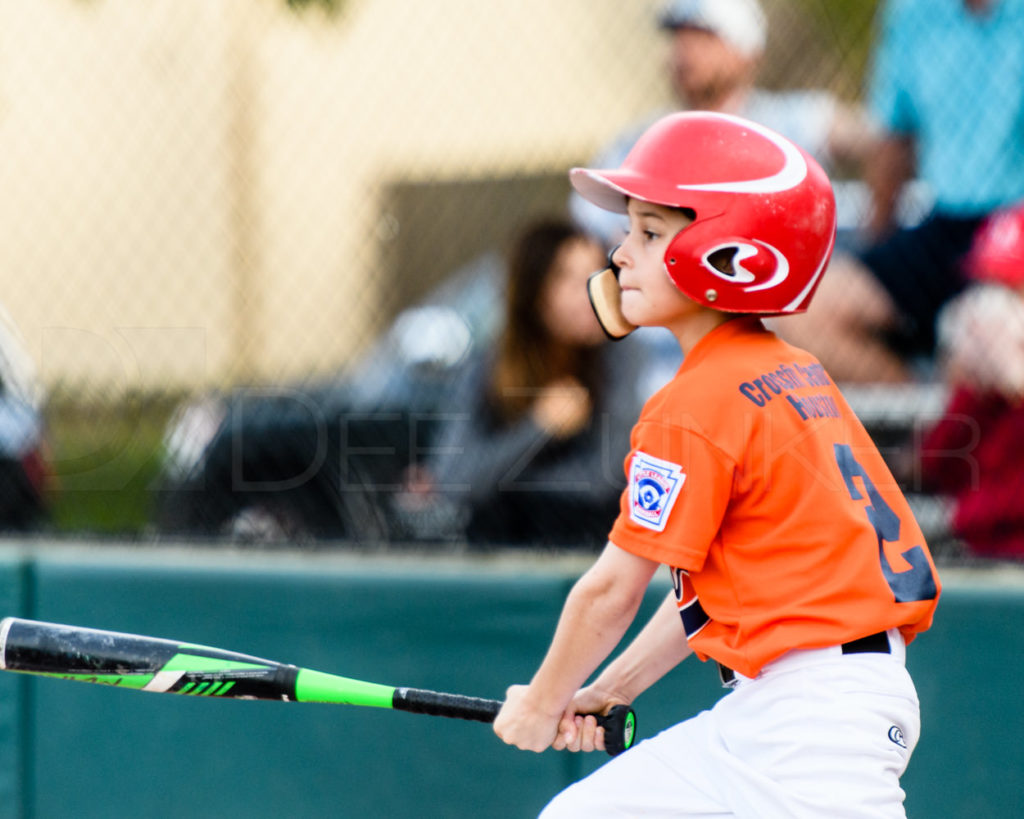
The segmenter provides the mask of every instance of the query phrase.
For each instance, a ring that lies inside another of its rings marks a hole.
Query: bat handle
[[[394,693],[392,707],[397,710],[492,723],[503,705],[500,701],[412,688],[397,688]],[[604,729],[606,752],[613,756],[618,754],[632,746],[636,735],[636,715],[632,708],[626,705],[616,705],[605,715],[595,715],[599,725]]]
[[[490,723],[494,721],[502,705],[500,701],[412,688],[396,688],[392,699],[392,708],[415,713],[477,721]]]

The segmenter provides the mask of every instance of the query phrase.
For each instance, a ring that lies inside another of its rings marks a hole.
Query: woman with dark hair
[[[418,502],[445,505],[456,510],[457,534],[475,545],[601,547],[619,506],[621,464],[628,451],[628,438],[619,422],[636,409],[638,399],[629,376],[605,377],[612,360],[602,331],[588,303],[586,279],[606,264],[601,246],[566,222],[550,220],[532,224],[519,236],[509,257],[504,326],[494,349],[468,366],[465,378],[455,391],[434,456],[425,463],[409,486]]]

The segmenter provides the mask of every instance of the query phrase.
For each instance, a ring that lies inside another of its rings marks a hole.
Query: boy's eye
[[[644,230],[643,233],[644,237],[648,240],[654,240],[658,238],[659,234],[652,230]]]

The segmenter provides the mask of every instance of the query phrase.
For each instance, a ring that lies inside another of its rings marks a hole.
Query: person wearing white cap
[[[767,18],[758,0],[670,0],[657,15],[657,25],[671,36],[668,73],[680,108],[735,114],[771,127],[808,151],[828,171],[839,158],[857,165],[871,148],[873,133],[860,108],[844,105],[830,92],[814,90],[769,91],[755,87],[755,80],[768,37]],[[598,209],[574,193],[568,206],[575,221],[610,247],[619,241],[623,231],[622,218]],[[628,127],[591,161],[598,167],[617,167],[640,134],[667,111],[659,110]],[[840,224],[849,218],[840,211]]]
[[[763,10],[755,0],[675,0],[665,7],[658,19],[661,28],[672,33],[670,61],[670,74],[677,95],[690,108],[706,110],[722,110],[735,107],[741,102],[733,98],[752,87],[758,62],[766,47],[767,23]]]
[[[763,10],[756,0],[672,0],[663,9],[659,17],[661,27],[673,29],[688,25],[714,32],[738,51],[751,56],[757,55],[764,51],[767,35],[767,22]]]

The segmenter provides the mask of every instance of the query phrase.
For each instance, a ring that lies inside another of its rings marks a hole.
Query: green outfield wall
[[[529,754],[502,746],[484,725],[375,709],[289,703],[220,701],[136,692],[0,673],[0,818],[5,819],[216,816],[275,817],[531,817],[558,790],[601,762],[599,755]],[[130,548],[72,547],[12,543],[0,547],[0,613],[210,644],[361,679],[499,698],[508,684],[527,680],[546,647],[564,596],[585,561],[511,556],[457,559],[405,554],[372,558],[332,554],[298,555],[141,546]],[[924,735],[904,780],[910,817],[1012,816],[1024,805],[1019,773],[1023,769],[1024,571],[946,571],[946,590],[934,628],[911,646],[908,659],[922,700]],[[713,667],[690,660],[637,701],[641,737],[714,703],[721,693]],[[667,579],[646,601],[649,611],[667,588]]]

